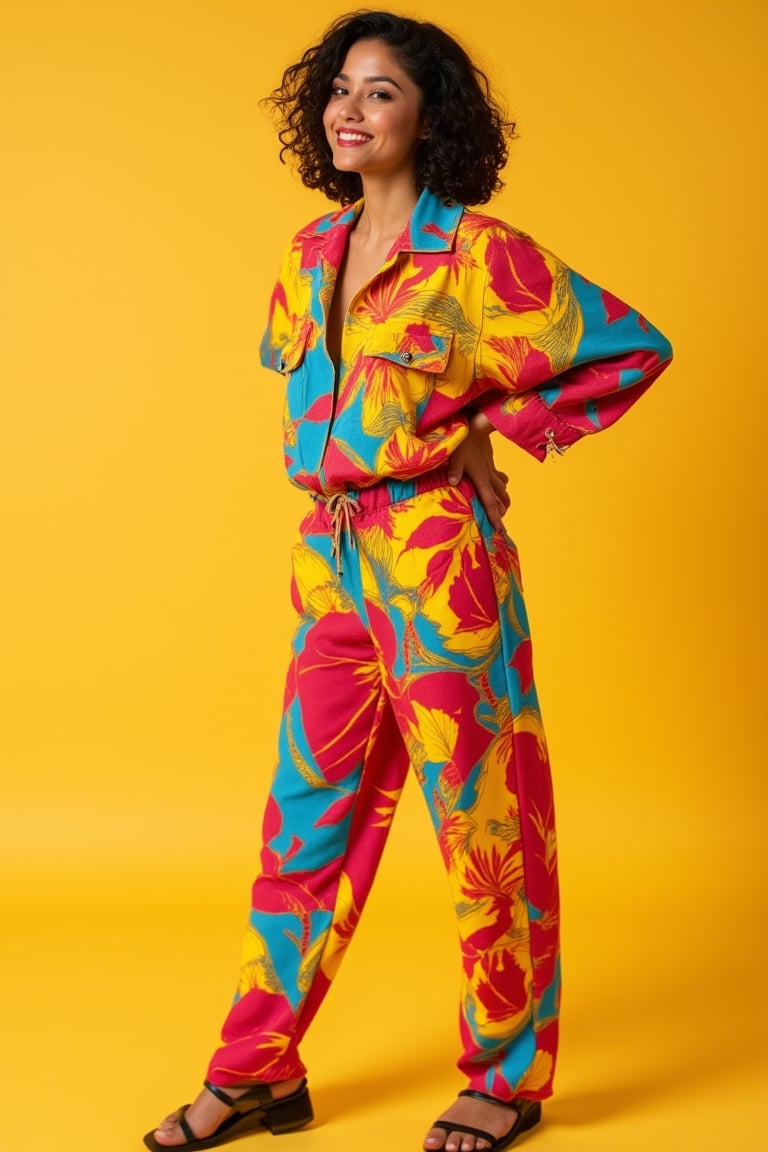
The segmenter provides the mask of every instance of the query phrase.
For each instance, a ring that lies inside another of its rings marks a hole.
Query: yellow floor
[[[171,865],[129,875],[106,854],[87,868],[14,879],[3,901],[4,947],[2,1080],[6,1109],[0,1152],[140,1152],[142,1134],[162,1115],[195,1093],[234,979],[248,885],[230,864],[203,883],[203,847],[198,862],[178,872]],[[634,876],[608,917],[584,895],[588,887],[565,878],[565,994],[562,1051],[556,1098],[546,1106],[544,1125],[522,1143],[543,1152],[708,1149],[768,1149],[764,1110],[766,1085],[764,960],[749,941],[749,909],[708,907],[705,892],[698,906],[672,907],[657,890],[641,895]],[[282,1138],[281,1149],[418,1151],[424,1128],[460,1087],[454,1068],[456,964],[451,916],[436,853],[422,855],[418,888],[403,872],[411,851],[407,820],[395,828],[375,892],[339,978],[305,1045],[317,1118],[310,1130]],[[238,1142],[243,1151],[273,1146],[266,1133]]]

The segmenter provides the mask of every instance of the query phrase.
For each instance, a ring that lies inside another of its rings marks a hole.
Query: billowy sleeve
[[[475,404],[501,433],[540,460],[562,452],[582,437],[602,430],[614,423],[634,404],[672,359],[671,345],[665,337],[637,311],[580,275],[522,233],[500,227],[486,235],[482,256],[486,270],[482,325],[475,366],[478,399]]]

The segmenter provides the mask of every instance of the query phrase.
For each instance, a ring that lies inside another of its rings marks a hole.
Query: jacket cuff
[[[481,404],[481,410],[500,433],[540,461],[550,456],[562,455],[571,445],[587,434],[587,430],[578,428],[563,421],[551,410],[537,394],[533,393],[522,407],[512,412],[504,411],[509,398],[505,398]]]

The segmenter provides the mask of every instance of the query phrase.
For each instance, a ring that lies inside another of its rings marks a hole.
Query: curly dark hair
[[[507,142],[515,136],[515,123],[507,119],[491,94],[488,78],[471,60],[461,45],[438,26],[385,12],[362,9],[340,17],[331,24],[319,43],[307,49],[299,61],[286,68],[280,85],[263,101],[277,112],[280,124],[281,160],[288,154],[296,160],[301,181],[309,188],[322,190],[329,198],[347,205],[363,195],[360,174],[341,172],[334,167],[323,124],[323,115],[336,77],[350,47],[359,40],[381,40],[391,48],[404,71],[422,92],[422,111],[429,124],[429,138],[419,142],[416,155],[416,180],[420,189],[426,187],[446,203],[457,202],[472,205],[486,203],[502,185],[499,174],[507,160]]]

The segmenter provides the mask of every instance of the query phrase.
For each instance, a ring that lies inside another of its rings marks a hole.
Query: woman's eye
[[[392,94],[386,90],[374,90],[369,93],[369,97],[375,100],[381,100],[388,101],[392,99]],[[349,94],[349,90],[343,85],[339,84],[334,84],[331,89],[331,96],[345,96]]]

